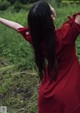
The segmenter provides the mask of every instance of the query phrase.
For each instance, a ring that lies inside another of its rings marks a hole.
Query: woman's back
[[[39,109],[39,113],[79,113],[80,111],[80,77],[80,67],[77,56],[76,55],[75,42],[77,37],[80,33],[80,25],[76,24],[74,20],[76,19],[74,18],[73,18],[66,22],[65,22],[61,28],[56,30],[56,51],[58,62],[58,75],[56,81],[52,81],[52,83],[49,78],[47,68],[46,71],[46,75],[43,80],[43,81],[40,86],[39,99],[39,106],[40,108],[43,107],[41,108],[43,109]],[[54,75],[54,69],[52,72],[52,75]]]

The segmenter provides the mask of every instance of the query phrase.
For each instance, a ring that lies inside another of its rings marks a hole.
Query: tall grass
[[[15,63],[19,64],[20,67],[22,68],[22,67],[26,68],[31,69],[34,67],[35,67],[34,61],[33,58],[34,60],[33,52],[29,43],[24,40],[26,39],[22,38],[22,36],[20,34],[13,30],[8,28],[8,27],[5,26],[0,24],[0,55],[5,56],[7,59],[8,57],[11,62],[17,64]],[[1,17],[3,17],[10,20],[15,21],[19,23],[24,26],[27,26],[27,16],[28,12],[23,11],[19,13],[4,12],[6,13],[2,14],[1,13]]]

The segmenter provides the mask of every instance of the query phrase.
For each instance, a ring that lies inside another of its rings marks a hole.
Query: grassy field
[[[34,61],[33,49],[32,48],[30,44],[24,40],[20,34],[13,30],[5,26],[0,24],[0,106],[7,106],[8,110],[8,113],[37,113],[37,100],[38,96],[39,80],[36,67]],[[67,16],[70,15],[71,15],[77,12],[80,12],[79,7],[80,6],[72,5],[68,6],[59,8],[56,8],[57,14],[57,18],[55,23],[57,27],[60,27],[64,21],[65,22],[67,20]],[[28,12],[24,11],[21,10],[19,13],[14,13],[9,11],[1,12],[0,13],[0,17],[3,17],[10,20],[15,21],[25,26],[27,25],[27,16]],[[78,58],[80,59],[80,39],[79,36],[76,42],[76,46]]]

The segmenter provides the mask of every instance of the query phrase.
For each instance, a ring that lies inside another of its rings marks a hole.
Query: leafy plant
[[[5,10],[9,8],[10,7],[10,3],[6,1],[2,2],[0,4],[0,10]]]

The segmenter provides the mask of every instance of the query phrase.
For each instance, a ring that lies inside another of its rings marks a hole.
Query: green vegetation
[[[31,4],[40,0],[0,0],[0,10],[4,11],[4,10],[8,9],[9,11],[9,9],[13,11],[14,12],[18,12],[22,9],[26,10],[30,8],[32,5]],[[60,7],[72,4],[78,4],[76,5],[80,4],[80,0],[43,0],[49,2],[50,3],[55,5],[53,6]]]
[[[80,5],[80,0],[46,0],[49,2],[52,4],[53,4],[58,7],[60,7],[72,4],[77,5],[75,4]]]
[[[25,40],[22,36],[15,31],[5,26],[0,24],[0,106],[7,106],[8,108],[8,113],[37,113],[37,103],[39,84],[39,79],[34,61],[33,49],[32,49],[31,45],[27,42]],[[22,9],[21,11],[17,13],[12,11],[13,10],[0,11],[0,17],[3,17],[10,20],[18,22],[25,26],[27,25],[27,18],[28,10],[26,13],[26,11]],[[58,8],[56,8],[57,12],[57,18],[55,23],[57,27],[60,27],[63,22],[67,20],[67,16],[77,12],[79,12],[79,6],[76,7],[76,5],[70,5],[70,6]],[[76,47],[79,60],[80,58],[80,38],[78,38],[76,42]]]
[[[34,3],[32,2],[37,0],[31,0],[33,1],[27,0],[29,1],[25,0],[0,0],[0,10],[2,10],[3,11],[9,9],[7,10],[12,10],[14,12],[19,12],[21,9],[28,10],[32,5],[28,3]]]

